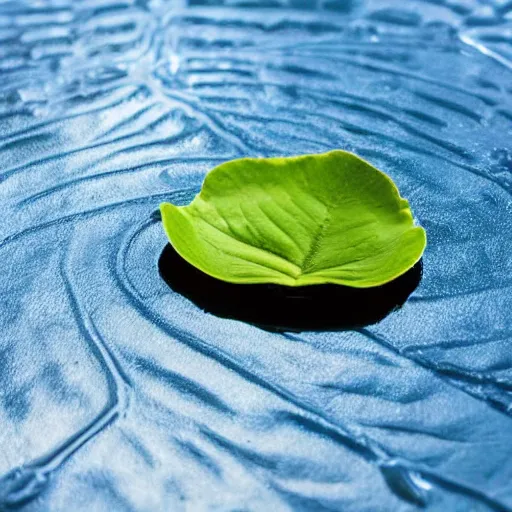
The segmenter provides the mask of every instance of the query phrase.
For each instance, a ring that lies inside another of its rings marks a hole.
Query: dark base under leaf
[[[268,330],[288,331],[349,329],[374,324],[402,305],[419,284],[422,274],[422,261],[418,262],[413,268],[398,278],[382,286],[362,289],[330,284],[301,287],[295,288],[269,284],[235,284],[222,281],[203,273],[187,262],[168,243],[159,260],[159,270],[162,277],[174,291],[186,297],[202,309],[217,316],[239,320],[254,324]]]

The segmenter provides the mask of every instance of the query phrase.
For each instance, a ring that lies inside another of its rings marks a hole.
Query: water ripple
[[[512,361],[511,354],[512,190],[512,3],[451,0],[404,2],[365,0],[178,0],[0,1],[0,200],[2,205],[0,233],[0,510],[381,510],[512,510]],[[290,155],[334,149],[354,150],[393,176],[429,236],[422,283],[405,306],[376,325],[358,331],[274,333],[207,314],[168,288],[157,272],[157,262],[166,240],[155,210],[163,199],[185,205],[196,193],[206,172],[219,163],[242,155]]]

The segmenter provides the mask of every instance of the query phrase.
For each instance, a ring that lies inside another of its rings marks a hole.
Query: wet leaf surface
[[[271,283],[292,287],[330,283],[358,288],[369,288],[385,284],[402,275],[419,261],[426,244],[425,230],[415,225],[408,201],[403,198],[390,178],[367,162],[351,153],[337,150],[326,153],[284,158],[256,159],[252,158],[238,159],[222,164],[209,172],[199,193],[190,205],[180,207],[166,202],[160,206],[163,225],[171,244],[186,261],[210,276],[229,282],[242,284]]]

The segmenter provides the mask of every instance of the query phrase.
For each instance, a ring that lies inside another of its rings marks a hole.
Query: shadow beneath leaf
[[[402,306],[409,296],[417,288],[422,276],[422,260],[400,277],[382,286],[361,289],[331,284],[306,286],[296,288],[270,284],[235,284],[222,281],[205,274],[187,262],[168,243],[161,255],[158,264],[160,274],[171,289],[189,299],[200,308],[216,316],[244,321],[272,331],[343,330],[366,326],[378,322],[394,310]]]

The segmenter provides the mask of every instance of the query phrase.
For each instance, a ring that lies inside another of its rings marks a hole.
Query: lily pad
[[[166,202],[161,205],[163,224],[170,242],[181,257],[203,272],[221,280],[234,283],[272,283],[288,286],[300,286],[328,283],[364,288],[382,285],[405,273],[420,259],[426,245],[425,229],[415,225],[408,201],[400,196],[398,189],[389,177],[353,153],[336,150],[324,154],[277,158],[244,158],[221,164],[206,176],[201,191],[189,205],[180,207]]]

